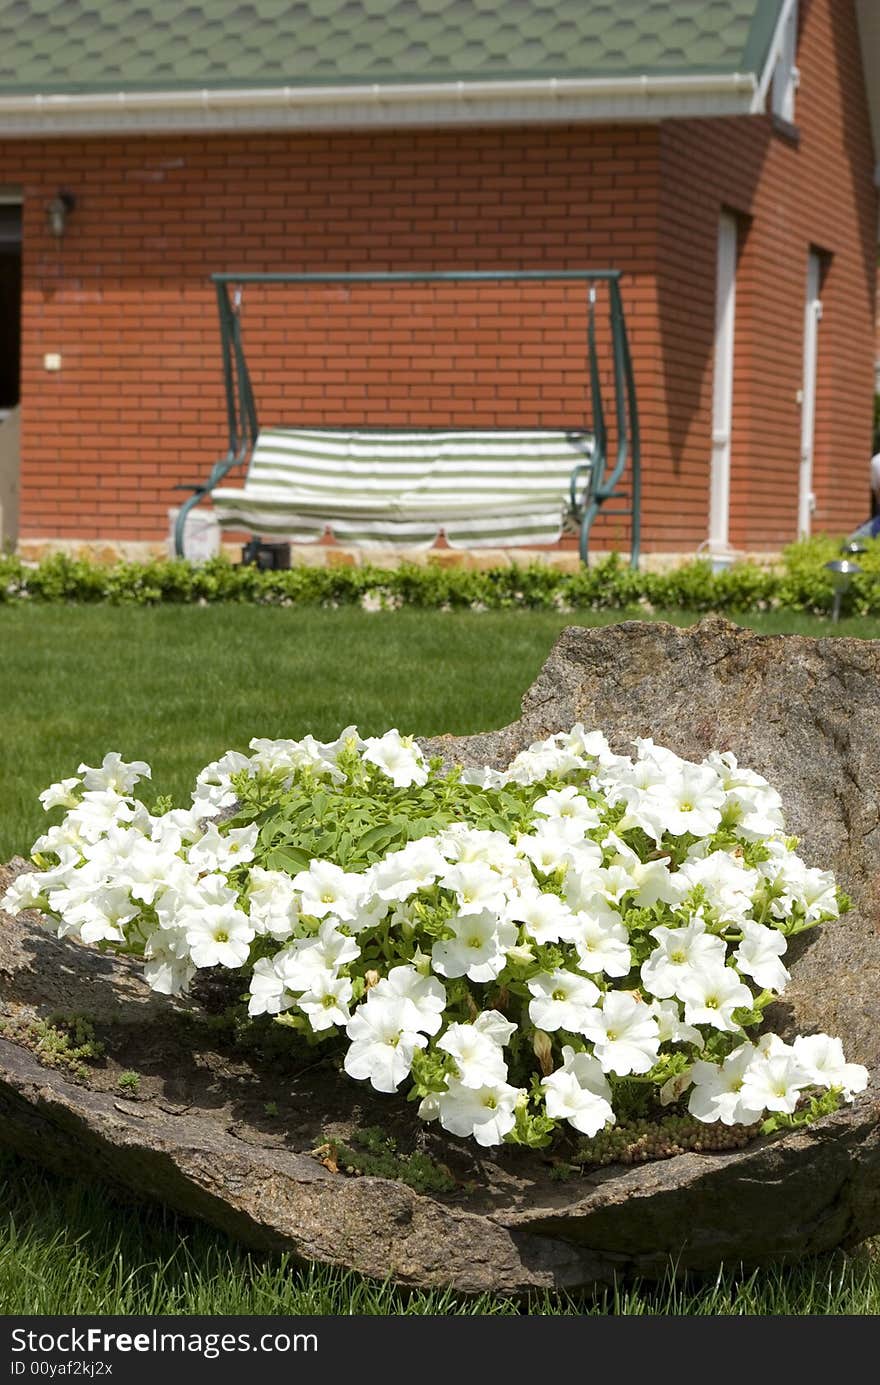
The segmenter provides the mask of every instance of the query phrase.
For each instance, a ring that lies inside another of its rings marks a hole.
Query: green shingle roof
[[[203,4],[177,0],[0,0],[0,94],[52,94],[209,88],[337,85],[760,72],[763,66],[783,0],[251,0],[203,0]]]

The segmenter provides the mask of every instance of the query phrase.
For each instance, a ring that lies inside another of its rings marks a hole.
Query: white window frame
[[[782,17],[778,40],[779,46],[771,83],[771,110],[773,115],[790,124],[795,122],[795,95],[799,85],[800,73],[796,63],[798,24],[798,0],[792,0]]]

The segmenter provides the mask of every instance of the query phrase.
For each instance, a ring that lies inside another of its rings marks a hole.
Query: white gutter
[[[568,79],[506,81],[259,88],[0,96],[0,135],[106,133],[129,131],[252,128],[268,129],[345,127],[562,120],[653,120],[675,116],[749,113],[753,108],[758,85],[756,74],[726,74],[705,76]]]

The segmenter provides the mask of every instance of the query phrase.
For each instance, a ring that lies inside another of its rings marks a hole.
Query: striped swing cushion
[[[592,460],[592,438],[586,433],[536,430],[462,431],[275,429],[258,434],[244,488],[222,487],[211,492],[215,514],[221,526],[303,543],[320,539],[329,526],[338,541],[370,546],[393,545],[430,546],[442,531],[453,548],[554,543],[560,536],[568,510],[571,469]]]

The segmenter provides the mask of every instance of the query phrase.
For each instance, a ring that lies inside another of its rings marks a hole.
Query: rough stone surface
[[[195,1010],[146,992],[133,966],[48,937],[34,920],[5,921],[0,933],[0,1011],[15,1022],[55,1010],[92,1016],[108,1051],[85,1083],[42,1064],[25,1045],[0,1036],[0,1141],[67,1172],[73,1146],[80,1167],[210,1221],[257,1247],[286,1247],[304,1259],[344,1265],[405,1284],[514,1292],[598,1283],[622,1272],[663,1273],[672,1254],[681,1267],[710,1268],[723,1262],[759,1263],[855,1243],[880,1229],[880,834],[878,754],[880,743],[880,645],[855,641],[756,636],[715,618],[691,630],[632,623],[596,630],[566,629],[524,701],[522,720],[496,733],[429,743],[452,761],[503,764],[527,743],[580,720],[604,730],[619,751],[641,734],[697,759],[712,748],[730,749],[780,788],[789,824],[809,862],[833,867],[857,906],[840,923],[806,935],[792,966],[793,981],[772,1020],[782,1032],[825,1030],[842,1035],[848,1055],[871,1069],[872,1085],[856,1102],[810,1128],[721,1154],[692,1153],[647,1165],[605,1168],[572,1182],[553,1181],[543,1158],[523,1151],[478,1152],[429,1128],[413,1132],[412,1107],[352,1085],[327,1059],[288,1071],[259,1054],[244,1055],[219,1042],[207,991]],[[372,1123],[396,1133],[401,1148],[421,1148],[451,1168],[459,1190],[431,1197],[389,1180],[335,1173],[307,1152],[325,1137]],[[116,1078],[127,1067],[143,1074],[137,1097],[121,1097]],[[278,1100],[278,1115],[267,1115],[266,1102]]]

